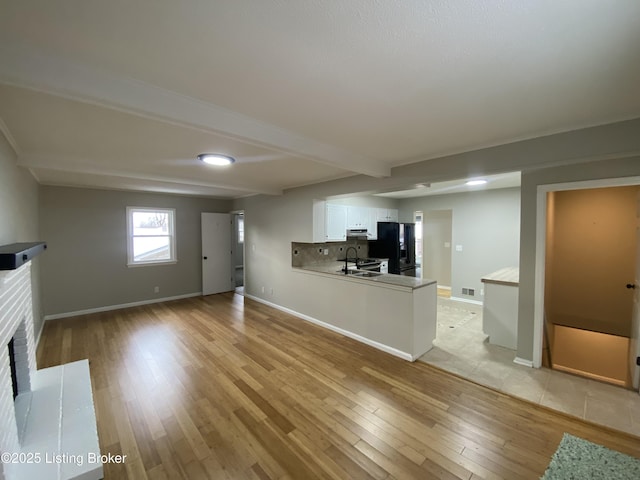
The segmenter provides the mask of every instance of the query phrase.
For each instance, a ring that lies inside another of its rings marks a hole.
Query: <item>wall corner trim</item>
[[[408,361],[412,362],[416,360],[411,354],[380,343],[346,330],[340,328],[296,311],[245,293],[245,297],[266,305],[327,329],[348,337],[372,347]]]
[[[37,351],[44,328],[46,318],[41,318],[39,333],[38,331],[37,334],[35,338],[35,345],[36,351]]]
[[[524,366],[532,368],[534,368],[533,361],[524,359],[516,356],[513,361],[513,363]]]

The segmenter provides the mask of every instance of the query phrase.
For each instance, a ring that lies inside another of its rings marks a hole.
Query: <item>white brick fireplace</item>
[[[1,452],[20,452],[20,444],[14,404],[11,371],[8,344],[14,338],[14,355],[16,366],[18,393],[22,393],[31,389],[29,372],[36,369],[35,348],[33,326],[30,267],[30,262],[17,270],[4,271],[0,272],[0,348],[3,349],[0,361],[0,448]]]
[[[0,465],[0,480],[39,479],[98,479],[103,477],[91,389],[88,361],[84,360],[37,371],[31,286],[31,262],[29,261],[16,269],[0,271],[0,451],[2,458]],[[13,350],[14,368],[10,359],[10,350]],[[14,387],[17,383],[17,396],[14,401]]]

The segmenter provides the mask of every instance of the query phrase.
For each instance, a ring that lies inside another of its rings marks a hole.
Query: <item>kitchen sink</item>
[[[373,271],[361,270],[362,271],[357,271],[353,273],[354,276],[363,277],[377,277],[383,275],[382,273]]]
[[[377,277],[383,275],[383,273],[373,271],[365,270],[348,270],[346,274],[357,277],[366,278]],[[345,273],[342,271],[340,271],[340,273]]]

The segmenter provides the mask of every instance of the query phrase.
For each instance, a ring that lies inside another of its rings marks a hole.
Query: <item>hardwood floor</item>
[[[630,455],[640,455],[640,439],[603,428],[498,393],[419,362],[412,364],[235,294],[221,294],[47,322],[37,355],[40,368],[85,358],[89,358],[102,453],[127,455],[124,464],[105,463],[105,479],[162,479],[166,478],[213,479],[347,479],[504,478],[511,479],[540,478],[565,431]]]

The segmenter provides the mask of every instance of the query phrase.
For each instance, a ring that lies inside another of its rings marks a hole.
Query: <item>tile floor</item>
[[[586,420],[640,436],[640,395],[636,392],[619,387],[545,368],[535,369],[513,363],[516,351],[487,343],[487,336],[482,333],[482,307],[439,297],[438,302],[438,330],[433,349],[418,359],[477,382],[504,392]]]

